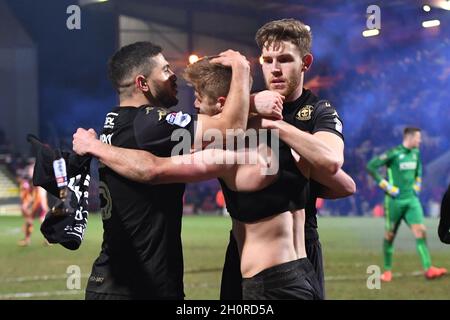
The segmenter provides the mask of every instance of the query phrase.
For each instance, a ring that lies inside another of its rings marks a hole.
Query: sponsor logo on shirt
[[[118,116],[118,114],[113,112],[107,113],[104,125],[104,128],[110,129],[114,128],[114,121],[116,116]]]
[[[311,119],[312,111],[313,113],[314,107],[311,105],[306,105],[302,107],[296,115],[296,119],[297,119],[301,121],[307,121]]]
[[[99,276],[91,275],[89,278],[89,280],[90,282],[103,283],[105,278],[101,276]]]
[[[109,134],[101,134],[99,138],[101,142],[111,145],[112,143],[112,139],[113,133]]]
[[[174,112],[171,113],[166,116],[166,120],[169,124],[174,125],[185,128],[191,121],[191,116],[188,114],[187,114],[180,111],[176,113]]]
[[[412,162],[413,161],[409,162],[404,162],[399,164],[400,170],[415,170],[417,166],[417,162]]]
[[[335,130],[342,134],[342,123],[338,117],[335,117],[334,122],[335,120]]]

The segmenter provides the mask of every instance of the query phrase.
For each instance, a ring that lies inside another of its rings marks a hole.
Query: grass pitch
[[[406,225],[402,225],[396,238],[394,257],[394,280],[390,283],[382,283],[380,289],[367,289],[367,268],[371,265],[383,266],[381,250],[383,231],[383,219],[369,218],[321,217],[319,221],[319,230],[324,253],[327,299],[450,299],[450,275],[431,281],[425,279],[421,270],[420,261],[415,248],[415,240]],[[0,299],[83,299],[85,286],[94,260],[100,251],[102,233],[101,218],[97,215],[91,215],[85,239],[78,251],[70,251],[58,245],[47,247],[43,245],[44,239],[38,229],[38,222],[36,221],[31,246],[23,248],[16,245],[21,236],[22,217],[0,217]],[[231,224],[229,218],[210,216],[190,216],[183,219],[183,237],[185,265],[185,287],[186,299],[218,299],[219,295],[221,271]],[[428,230],[428,244],[430,249],[433,265],[450,268],[450,247],[439,242],[436,232],[438,220],[427,219],[426,223]],[[82,276],[80,290],[67,290],[68,267],[72,265],[79,266]]]

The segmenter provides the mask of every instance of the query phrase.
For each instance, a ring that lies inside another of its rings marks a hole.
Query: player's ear
[[[302,71],[307,71],[311,66],[313,62],[313,58],[312,54],[306,54],[302,59],[303,64]]]
[[[136,88],[140,90],[140,91],[147,92],[150,90],[149,86],[145,77],[146,76],[141,75],[137,75],[135,79],[135,84]]]
[[[226,98],[221,96],[222,97],[218,97],[217,100],[216,104],[220,111],[222,111],[224,105],[226,100]]]

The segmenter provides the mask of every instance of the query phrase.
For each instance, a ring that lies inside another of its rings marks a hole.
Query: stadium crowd
[[[344,169],[353,177],[357,185],[357,191],[354,196],[339,200],[325,202],[320,214],[325,215],[349,215],[353,216],[372,215],[375,207],[382,203],[383,195],[365,169],[367,163],[372,157],[401,143],[402,130],[405,125],[415,125],[423,129],[423,142],[421,148],[421,154],[424,167],[424,187],[420,198],[424,204],[426,215],[430,215],[427,209],[439,202],[450,180],[450,175],[447,170],[441,174],[428,176],[428,166],[450,149],[450,126],[450,112],[441,112],[450,99],[448,84],[450,77],[450,38],[426,48],[422,44],[388,51],[389,59],[384,59],[383,65],[377,62],[384,53],[379,52],[368,56],[368,61],[362,62],[358,65],[341,69],[327,84],[314,90],[334,103],[344,123],[346,142]],[[216,180],[187,185],[185,197],[186,213],[216,213],[221,211],[215,200],[220,187]],[[0,129],[0,148],[1,160],[12,174],[16,174],[27,164],[27,159],[14,151],[4,131]],[[328,66],[317,64],[316,71],[329,75],[331,71]],[[70,149],[71,136],[61,139],[61,144]],[[98,203],[96,194],[92,194],[94,210]],[[314,87],[314,81],[307,82],[306,86]]]

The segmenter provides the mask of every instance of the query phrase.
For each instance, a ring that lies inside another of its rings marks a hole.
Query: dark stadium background
[[[352,176],[357,185],[356,195],[342,200],[326,201],[319,212],[319,216],[372,216],[376,206],[382,203],[383,195],[365,170],[366,163],[372,156],[401,143],[402,129],[407,125],[420,127],[423,131],[422,156],[424,167],[423,191],[420,197],[427,216],[436,217],[439,213],[439,202],[450,180],[450,13],[450,1],[438,0],[347,1],[343,0],[268,1],[248,0],[154,0],[150,1],[128,0],[99,1],[95,0],[0,0],[0,166],[3,173],[12,179],[31,152],[24,138],[30,131],[54,147],[70,148],[72,135],[78,127],[101,129],[105,115],[117,101],[107,77],[106,62],[119,46],[139,40],[149,40],[163,45],[165,56],[179,75],[187,63],[189,54],[208,55],[230,48],[237,49],[251,60],[255,92],[264,88],[259,63],[259,51],[254,40],[255,31],[268,20],[291,17],[299,19],[312,28],[314,64],[306,76],[306,87],[333,102],[344,122],[345,148],[344,170]],[[186,216],[205,213],[220,214],[215,199],[219,186],[216,181],[188,185],[186,193]],[[374,4],[381,8],[381,29],[379,36],[363,37],[362,32],[366,29],[367,7]],[[70,30],[66,27],[67,7],[74,4],[81,7],[81,30]],[[179,108],[192,111],[193,94],[179,76]],[[381,226],[368,236],[373,255],[381,253],[382,220],[376,221]],[[0,206],[9,206],[18,201],[16,193],[3,190],[0,199]],[[441,25],[431,28],[422,28],[422,21],[438,19]],[[342,229],[333,230],[331,220],[324,219],[324,229],[339,235]],[[332,287],[332,297],[347,297],[346,292]],[[19,219],[4,221],[5,229],[20,224]],[[349,219],[348,226],[358,228],[367,224]],[[94,193],[91,202],[94,210],[98,205]],[[432,220],[430,234],[434,237],[435,220]],[[413,248],[405,247],[411,250],[411,259],[417,260]],[[430,5],[431,11],[425,12],[422,5]],[[334,238],[324,233],[325,242]],[[337,225],[345,228],[346,222],[340,221]],[[101,245],[96,241],[93,252]]]
[[[37,57],[36,79],[22,78],[20,82],[37,81],[37,106],[39,119],[36,131],[49,144],[70,147],[72,133],[79,127],[100,129],[104,115],[115,103],[115,96],[106,76],[106,62],[120,42],[134,41],[138,38],[162,43],[169,61],[181,72],[189,53],[212,54],[229,47],[236,48],[253,60],[254,90],[263,89],[258,63],[258,51],[253,39],[256,28],[272,18],[292,17],[299,18],[312,28],[314,64],[306,76],[306,86],[334,103],[343,120],[346,143],[346,161],[344,168],[356,180],[358,191],[354,197],[325,204],[324,214],[341,215],[367,215],[383,197],[365,171],[365,164],[374,154],[400,143],[402,128],[406,125],[420,126],[424,131],[422,155],[425,168],[423,200],[426,209],[432,208],[432,202],[437,202],[449,180],[449,122],[450,42],[449,11],[437,8],[425,13],[421,5],[433,1],[389,1],[379,2],[381,10],[381,32],[379,36],[364,39],[361,34],[366,24],[366,9],[371,1],[295,1],[112,1],[82,5],[81,30],[68,30],[65,26],[67,17],[66,8],[76,1],[43,1],[11,0],[4,3],[28,37]],[[189,187],[186,200],[207,211],[215,208],[215,193],[219,187],[216,182]],[[119,14],[157,23],[158,27],[145,32],[134,27],[120,29]],[[25,154],[28,150],[23,147],[19,150],[11,143],[11,131],[3,128],[2,141],[4,151]],[[180,95],[180,108],[191,109],[193,98],[185,88]],[[421,26],[421,20],[440,19],[440,27],[426,29]],[[20,126],[13,131],[22,138],[29,128]],[[10,112],[11,106],[3,103],[2,114]],[[20,38],[8,39],[15,45],[20,45]],[[211,43],[208,38],[219,38],[221,43]],[[2,27],[0,33],[12,32]],[[175,41],[182,36],[184,41]]]

